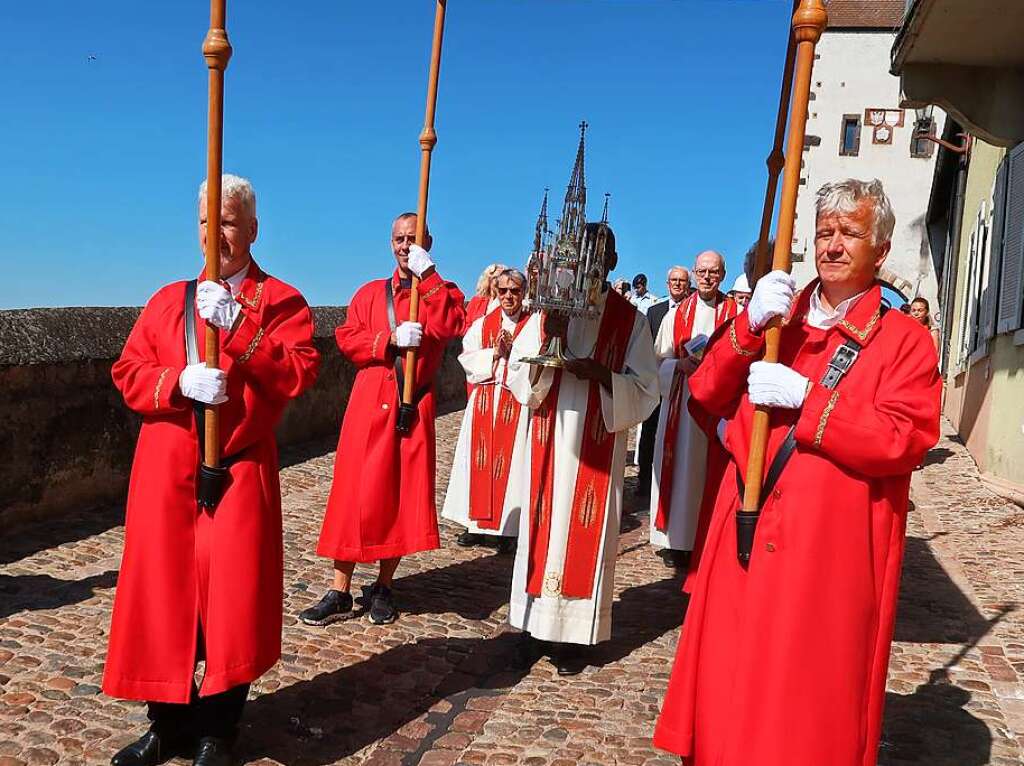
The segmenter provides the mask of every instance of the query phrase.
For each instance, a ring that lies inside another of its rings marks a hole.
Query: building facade
[[[889,55],[904,12],[903,0],[832,0],[828,2],[829,24],[818,45],[813,77],[793,244],[793,273],[801,286],[815,277],[814,259],[815,193],[824,183],[846,178],[881,179],[893,205],[897,223],[883,276],[909,298],[922,295],[935,307],[938,288],[925,222],[935,158],[935,144],[914,138],[915,129],[941,133],[945,116],[937,109],[929,118],[919,120],[915,110],[901,108],[900,79],[889,72]]]

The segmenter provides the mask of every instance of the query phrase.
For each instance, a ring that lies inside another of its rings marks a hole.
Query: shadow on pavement
[[[402,614],[436,614],[453,612],[466,619],[479,620],[487,619],[499,608],[509,602],[514,555],[493,554],[463,561],[440,568],[428,570],[396,579],[394,585],[396,606]]]
[[[611,639],[594,647],[588,655],[588,664],[599,667],[615,663],[628,656],[638,649],[680,626],[683,620],[688,602],[688,596],[681,591],[682,576],[624,589],[613,606],[612,631]]]
[[[23,610],[29,611],[53,609],[79,603],[92,597],[97,589],[108,589],[115,586],[118,573],[115,569],[78,580],[64,580],[45,575],[0,575],[0,620]]]
[[[428,711],[438,701],[468,689],[495,690],[513,687],[528,672],[528,668],[512,669],[517,639],[514,633],[506,633],[492,639],[431,638],[395,647],[366,660],[262,696],[248,704],[238,749],[242,763],[267,758],[294,766],[320,766],[337,762],[386,737]]]

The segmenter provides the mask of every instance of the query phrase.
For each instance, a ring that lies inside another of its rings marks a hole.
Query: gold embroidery
[[[434,295],[437,291],[441,289],[442,285],[436,285],[435,287],[431,288],[428,292],[421,296],[421,299],[426,299]]]
[[[170,368],[165,368],[160,374],[157,381],[154,392],[154,409],[160,409],[160,399],[162,387],[167,376],[170,371]]]
[[[482,440],[478,445],[476,453],[476,464],[477,470],[482,470],[486,467],[487,459],[487,451],[485,443]]]
[[[492,476],[494,480],[500,480],[503,474],[505,461],[505,457],[504,454],[499,454],[496,458],[494,464]]]
[[[257,308],[260,301],[264,286],[264,281],[260,281],[257,285],[256,289],[251,299],[240,293],[237,297],[237,300],[250,308],[255,309]]]
[[[822,442],[824,431],[828,420],[837,402],[839,395],[839,391],[833,391],[829,400],[822,413],[816,432],[814,442],[814,447],[820,447]]]
[[[739,343],[736,332],[735,325],[735,320],[730,326],[730,331],[729,333],[731,345],[736,353],[742,356],[751,357],[756,355],[756,351],[744,349]]]
[[[843,319],[838,322],[855,335],[860,341],[864,341],[873,327],[878,321],[881,315],[880,310],[876,310],[868,323],[862,331],[845,319]]]
[[[551,572],[545,575],[542,591],[542,595],[556,597],[560,595],[561,591],[562,579],[559,573]]]
[[[502,414],[503,422],[507,425],[512,422],[514,415],[514,407],[513,403],[510,399],[506,399],[505,406],[503,409]]]
[[[264,334],[263,328],[259,328],[256,334],[244,353],[237,358],[238,363],[246,363],[252,356],[256,348]]]
[[[594,521],[596,500],[594,487],[592,481],[586,489],[580,511],[580,522],[584,528],[588,528]]]
[[[376,358],[380,340],[383,334],[385,332],[381,331],[376,334],[372,346],[371,355]]]

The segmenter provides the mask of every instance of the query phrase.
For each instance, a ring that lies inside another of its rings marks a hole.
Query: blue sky
[[[727,254],[730,284],[758,227],[791,2],[778,0],[449,0],[429,213],[439,271],[470,292],[483,265],[495,260],[519,265],[529,250],[543,187],[552,187],[552,206],[559,209],[572,165],[581,118],[589,122],[586,175],[592,219],[599,217],[604,191],[612,194],[610,220],[617,233],[621,277],[646,271],[656,292],[664,294],[663,271],[711,246]],[[200,258],[196,235],[195,189],[205,175],[207,74],[199,49],[208,24],[208,3],[198,0],[172,2],[38,0],[4,5],[4,107],[0,121],[0,259],[0,307],[142,304],[160,285],[198,273]],[[235,52],[226,75],[225,170],[249,176],[257,187],[261,233],[253,253],[266,270],[299,287],[313,305],[346,303],[359,284],[390,272],[389,223],[395,213],[415,207],[424,98],[434,7],[430,0],[312,0],[292,4],[276,0],[228,2],[228,30]]]

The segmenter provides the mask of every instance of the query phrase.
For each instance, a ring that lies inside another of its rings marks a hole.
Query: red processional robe
[[[764,338],[750,331],[746,312],[722,329],[691,382],[692,397],[708,412],[728,419],[726,438],[730,461],[719,490],[654,742],[658,747],[680,754],[691,766],[818,766],[875,766],[904,542],[911,472],[939,437],[940,386],[935,351],[926,329],[898,311],[881,312],[881,292],[877,284],[858,300],[840,322],[826,331],[805,323],[813,284],[799,297],[790,321],[783,327],[780,360],[813,382],[801,410],[772,409],[766,466],[794,423],[798,446],[762,509],[748,570],[738,564],[735,515],[740,503],[735,470],[745,471],[753,411],[744,389],[750,364],[761,356]],[[818,384],[837,346],[850,338],[863,346],[856,363],[834,391]]]
[[[320,358],[312,343],[313,320],[306,302],[294,288],[262,272],[253,262],[236,299],[242,306],[240,323],[230,332],[221,331],[221,367],[227,374],[227,402],[220,406],[221,455],[241,457],[231,466],[223,497],[212,513],[197,508],[195,480],[201,458],[192,401],[183,397],[177,381],[186,361],[184,318],[184,281],[164,286],[147,302],[111,374],[127,405],[143,417],[127,497],[125,544],[115,599],[102,689],[113,697],[185,704],[189,700],[197,652],[204,654],[207,666],[200,694],[207,696],[256,679],[279,659],[282,621],[283,561],[278,460],[274,429],[287,403],[314,383]],[[199,354],[204,357],[205,323],[196,317]],[[201,628],[203,647],[196,645]]]
[[[476,320],[487,314],[490,303],[493,299],[488,296],[475,295],[471,298],[466,307],[464,326],[462,333],[464,335]]]
[[[417,390],[423,390],[411,432],[403,436],[395,430],[400,393],[395,372],[395,350],[389,344],[390,330],[385,293],[386,280],[375,280],[361,287],[352,298],[344,324],[336,330],[337,345],[358,370],[347,405],[337,448],[333,482],[317,550],[319,556],[350,562],[371,562],[439,547],[435,500],[435,401],[432,383],[439,370],[448,342],[460,334],[464,321],[464,296],[455,284],[444,281],[436,271],[421,281],[418,321],[423,324],[423,335],[417,358],[415,382]],[[391,278],[397,325],[409,318],[410,289],[401,286],[397,269]]]

